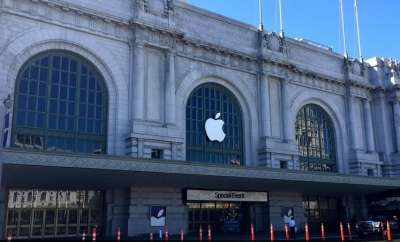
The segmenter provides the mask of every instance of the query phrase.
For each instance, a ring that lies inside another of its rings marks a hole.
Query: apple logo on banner
[[[224,121],[220,119],[221,115],[221,113],[217,113],[215,116],[215,119],[211,118],[208,119],[205,124],[205,130],[208,137],[210,141],[216,141],[221,142],[225,139],[226,135],[223,130]]]

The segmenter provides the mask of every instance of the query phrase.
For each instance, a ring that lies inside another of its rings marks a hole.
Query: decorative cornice
[[[6,4],[3,0],[1,7],[1,11],[48,23],[83,31],[89,32],[106,37],[111,37],[120,40],[126,40],[129,33],[128,29],[130,26],[129,20],[82,7],[60,1],[57,2],[48,0],[35,0],[15,1],[8,2],[13,4]],[[125,35],[124,32],[121,28],[125,28]]]

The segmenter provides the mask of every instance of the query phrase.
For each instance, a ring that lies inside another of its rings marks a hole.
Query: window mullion
[[[74,150],[77,151],[78,143],[79,131],[80,103],[80,93],[82,73],[82,62],[78,61],[77,62],[77,74],[76,87],[75,104],[74,129]]]
[[[49,137],[48,134],[49,126],[49,122],[50,114],[49,116],[50,110],[50,103],[51,97],[50,99],[51,87],[52,80],[53,62],[53,57],[55,56],[49,55],[49,63],[48,74],[47,89],[47,93],[46,97],[47,101],[45,118],[46,119],[45,122],[44,141],[45,145],[44,146],[44,150],[47,150],[48,148],[48,141]]]

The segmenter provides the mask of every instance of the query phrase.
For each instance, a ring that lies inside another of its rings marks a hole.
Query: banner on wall
[[[294,218],[294,208],[292,207],[281,207],[281,214],[284,220],[284,223],[289,223],[290,220],[293,216]]]
[[[166,207],[164,206],[151,206],[150,211],[150,223],[152,227],[160,227],[165,226],[166,216]]]

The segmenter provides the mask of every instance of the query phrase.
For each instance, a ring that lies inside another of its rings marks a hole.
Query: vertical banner
[[[151,206],[150,211],[150,223],[152,227],[157,227],[164,226],[166,225],[165,220],[166,222],[166,207],[164,206]]]
[[[291,218],[294,217],[294,208],[292,207],[281,207],[281,215],[283,219],[285,224],[288,224]]]

